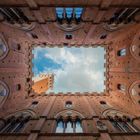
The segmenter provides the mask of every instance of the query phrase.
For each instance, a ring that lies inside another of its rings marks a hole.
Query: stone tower
[[[43,74],[38,77],[35,77],[33,81],[34,81],[34,83],[32,87],[33,91],[36,93],[40,94],[45,92],[48,91],[48,90],[53,88],[54,76],[53,74],[49,74],[45,75]]]

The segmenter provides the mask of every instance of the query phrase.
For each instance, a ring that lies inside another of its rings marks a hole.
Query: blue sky
[[[104,79],[105,81],[104,72],[105,71],[104,64],[105,60],[104,59],[105,50],[101,47],[93,48],[83,48],[85,47],[77,48],[69,48],[65,47],[61,48],[54,47],[56,48],[45,48],[37,47],[33,50],[34,58],[32,61],[34,66],[33,68],[34,76],[37,76],[42,73],[47,74],[47,73],[51,73],[55,74],[54,79],[54,87],[52,91],[50,92],[56,92],[54,93],[61,92],[65,92],[63,93],[70,92],[93,92],[91,91],[99,92],[103,92],[104,88]]]

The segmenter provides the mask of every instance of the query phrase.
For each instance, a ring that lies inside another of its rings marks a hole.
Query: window
[[[17,91],[21,90],[21,85],[19,84],[16,85],[16,89]]]
[[[120,84],[117,85],[118,90],[125,91],[126,87],[124,86],[126,85]]]
[[[1,83],[0,86],[0,96],[6,96],[7,94],[7,92],[5,88]]]
[[[18,116],[19,115],[15,116],[14,115],[7,118],[5,122],[6,122],[5,126],[0,130],[0,133],[9,133],[16,132],[14,133],[19,132],[20,132],[28,121],[29,121],[31,117],[28,113],[28,115],[26,114],[22,114],[22,113]]]
[[[15,26],[13,27],[21,29],[27,31],[28,31],[32,30],[35,26],[35,25],[34,23],[30,23],[29,19],[28,18],[24,13],[22,10],[23,9],[17,8],[6,7],[4,8],[0,8],[0,15],[2,15],[5,20],[5,22],[6,20],[9,25],[10,23],[10,26]]]
[[[38,39],[38,36],[34,33],[30,33],[33,39]]]
[[[5,85],[7,84],[2,81],[0,81],[0,107],[2,107],[2,106],[5,102],[7,99],[9,93],[9,89],[7,85]]]
[[[122,8],[124,9],[120,9],[116,10],[112,16],[104,27],[107,31],[114,31],[118,29],[119,29],[127,24],[132,22],[134,21],[134,17],[138,14],[139,9],[138,8],[134,9],[136,8]]]
[[[107,109],[105,108],[110,108],[111,106],[107,103],[104,101],[100,101],[101,107]]]
[[[100,37],[100,39],[106,39],[107,38],[107,34],[102,34]]]
[[[35,108],[37,106],[38,102],[39,101],[33,101],[31,105],[31,108]]]
[[[0,37],[0,57],[1,57],[7,52],[7,48],[5,44],[4,43]]]
[[[67,7],[65,8],[61,7],[57,7],[56,10],[57,21],[62,24],[65,19],[69,25],[70,23],[71,25],[72,20],[75,20],[78,24],[81,20],[83,10],[83,8],[79,7],[74,8],[72,7]]]
[[[100,105],[101,104],[105,105],[107,103],[104,101],[100,101]]]
[[[78,117],[76,120],[74,120],[69,117],[68,118],[68,119],[64,121],[61,117],[57,122],[56,131],[56,133],[83,133],[82,124],[81,126],[81,121]]]
[[[69,119],[65,124],[65,133],[74,133],[74,123],[73,125],[74,121],[73,123],[71,119]]]
[[[72,102],[71,101],[67,101],[65,104],[66,109],[67,108],[71,108],[72,106]]]
[[[60,120],[57,122],[56,133],[63,133],[64,129],[64,124],[63,120]]]
[[[117,54],[119,56],[125,56],[126,54],[126,49],[122,49],[118,51]]]
[[[131,119],[125,116],[121,117],[118,116],[112,117],[109,116],[109,119],[113,126],[118,130],[122,132],[138,132],[138,128],[134,125],[133,124]]]
[[[83,131],[81,123],[81,120],[80,119],[76,119],[75,125],[75,129],[76,133],[82,133]]]
[[[67,34],[66,33],[65,38],[69,40],[72,39],[72,34]]]

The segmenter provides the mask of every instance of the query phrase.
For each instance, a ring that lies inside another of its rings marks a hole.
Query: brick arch
[[[70,32],[75,31],[83,27],[84,25],[84,23],[81,23],[77,25],[75,24],[70,25],[73,26],[71,28],[67,28],[67,24],[59,25],[61,24],[54,23],[54,25],[63,31],[65,31]]]
[[[130,47],[130,52],[134,59],[137,59],[135,60],[140,61],[140,39],[139,35],[140,37],[140,32],[138,32],[135,36]]]
[[[23,24],[21,27],[20,24],[15,23],[17,24],[11,24],[7,22],[5,22],[3,23],[9,26],[20,30],[27,31],[32,31],[36,26],[37,25],[33,22],[30,24]]]
[[[14,115],[14,116],[18,116],[24,114],[22,115],[26,114],[30,115],[32,118],[36,118],[37,116],[36,112],[30,109],[22,109],[24,110],[19,110],[10,114],[5,118],[7,118]]]
[[[140,100],[140,86],[139,88],[140,84],[140,80],[133,82],[129,88],[129,93],[132,100],[135,104],[139,104],[138,103]]]
[[[121,117],[124,116],[134,117],[134,115],[129,114],[125,112],[119,111],[121,110],[113,109],[107,109],[102,112],[102,113],[104,117],[111,116],[113,117],[116,115]],[[114,115],[114,116],[113,116],[113,115]]]
[[[72,117],[77,116],[78,116],[82,119],[83,118],[85,118],[83,114],[82,114],[76,110],[70,109],[66,109],[64,110],[63,110],[57,113],[54,117],[57,118],[60,116],[64,116],[62,115],[68,116],[68,112],[69,113],[73,114],[71,115]]]

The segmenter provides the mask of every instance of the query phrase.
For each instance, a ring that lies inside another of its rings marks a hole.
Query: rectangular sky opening
[[[32,71],[34,74],[33,80],[40,75],[45,74],[54,74],[54,80],[53,89],[49,89],[46,93],[52,92],[57,93],[63,92],[64,93],[70,92],[75,93],[73,92],[78,92],[82,93],[87,92],[91,93],[94,92],[102,93],[105,89],[104,81],[106,80],[105,74],[106,70],[104,66],[104,63],[106,63],[105,57],[104,57],[106,52],[104,47],[100,47],[93,48],[95,47],[91,47],[87,48],[83,47],[78,48],[74,47],[69,48],[67,47],[60,48],[56,47],[52,48],[35,47],[31,52],[35,55],[34,56],[32,60],[33,66]]]

